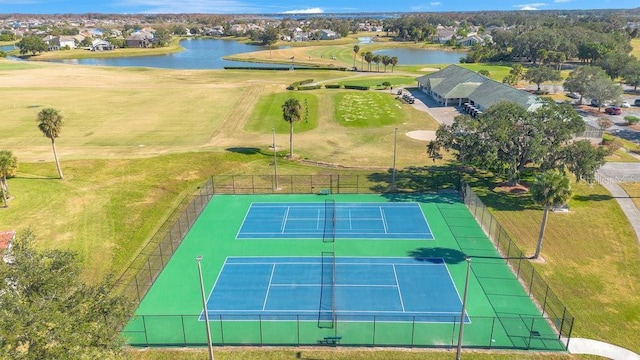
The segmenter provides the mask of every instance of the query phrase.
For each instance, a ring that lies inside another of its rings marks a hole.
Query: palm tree
[[[282,105],[283,115],[283,119],[290,124],[290,140],[290,152],[288,156],[289,158],[293,158],[293,126],[294,122],[300,121],[302,116],[301,114],[302,108],[301,104],[298,100],[294,98],[290,98]]]
[[[361,69],[363,72],[364,66],[364,62],[366,55],[367,52],[363,50],[364,51],[360,52],[361,60]]]
[[[375,64],[376,64],[377,68],[377,72],[379,72],[379,65],[382,60],[382,56],[380,55],[374,55],[373,59],[372,59]]]
[[[353,66],[355,69],[356,55],[359,53],[360,49],[359,45],[354,45],[353,49],[354,55],[354,59]]]
[[[40,111],[37,118],[39,130],[48,138],[51,140],[54,156],[60,179],[63,179],[63,175],[57,154],[55,144],[55,138],[59,138],[63,123],[63,116],[55,109],[51,108],[47,108]]]
[[[368,71],[371,71],[371,63],[374,57],[373,53],[368,51],[368,52],[365,53],[365,57],[364,58],[365,60],[368,64]]]
[[[544,206],[544,210],[535,253],[530,259],[537,259],[540,255],[549,209],[553,207],[565,204],[572,194],[568,177],[566,175],[555,170],[551,170],[545,172],[537,177],[530,189],[531,196],[535,204]]]
[[[390,64],[392,65],[392,71],[393,73],[394,67],[398,65],[398,57],[394,56],[390,58],[392,59],[391,60]]]
[[[3,202],[5,207],[8,207],[7,195],[8,193],[8,185],[6,179],[7,177],[15,175],[18,165],[17,164],[17,158],[13,155],[11,151],[5,150],[0,150],[0,191],[2,194]]]
[[[384,66],[384,71],[386,74],[386,70],[387,66],[391,63],[391,57],[386,55],[385,55],[383,56],[382,57],[382,62]]]

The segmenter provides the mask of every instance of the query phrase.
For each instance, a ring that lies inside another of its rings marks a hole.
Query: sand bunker
[[[426,130],[417,130],[415,131],[411,131],[406,133],[406,135],[414,139],[425,141],[430,141],[435,139],[436,137],[436,131]]]
[[[433,72],[441,70],[438,68],[428,67],[424,67],[426,68],[422,68],[418,71],[427,72]]]

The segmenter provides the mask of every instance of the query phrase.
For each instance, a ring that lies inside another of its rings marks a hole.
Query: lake
[[[250,45],[233,40],[207,39],[185,39],[179,43],[185,50],[175,53],[163,55],[107,58],[66,59],[50,61],[69,64],[105,66],[134,67],[146,67],[176,69],[221,69],[227,66],[282,67],[287,64],[275,64],[253,63],[223,60],[223,57],[236,54],[245,53],[263,50],[268,50],[268,47]],[[396,48],[373,51],[375,54],[397,56],[401,65],[428,64],[450,64],[459,63],[459,59],[464,56],[464,53],[449,51]],[[358,38],[361,43],[366,43],[372,39],[369,37]],[[12,45],[0,47],[5,51],[13,49]]]
[[[268,47],[250,45],[231,40],[207,39],[187,39],[181,41],[180,44],[185,50],[179,52],[165,55],[143,56],[108,58],[97,58],[52,60],[50,61],[71,64],[109,66],[132,67],[147,67],[177,69],[221,69],[227,66],[240,66],[281,67],[287,65],[279,64],[261,64],[223,60],[222,57],[230,55],[264,50],[268,50]]]
[[[393,57],[394,56],[399,58],[399,65],[437,64],[456,64],[460,62],[460,58],[464,57],[465,53],[450,51],[416,49],[402,48],[392,48],[390,49],[386,49],[373,51],[373,55],[379,55],[383,56],[385,55]]]

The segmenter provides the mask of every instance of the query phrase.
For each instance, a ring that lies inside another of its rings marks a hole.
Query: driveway
[[[439,124],[450,125],[453,123],[455,117],[462,114],[456,107],[450,106],[443,106],[439,104],[429,96],[416,87],[405,88],[405,91],[409,92],[416,100],[413,105],[418,110],[427,112],[432,115]]]

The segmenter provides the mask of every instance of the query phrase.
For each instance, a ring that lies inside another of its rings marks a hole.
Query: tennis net
[[[336,279],[335,275],[336,261],[335,251],[329,252],[322,252],[321,270],[322,274],[321,275],[320,304],[318,316],[318,328],[334,328],[336,316],[335,295],[335,285]]]
[[[325,202],[325,204],[323,238],[323,242],[335,242],[336,226],[336,205],[335,200],[327,199]]]

